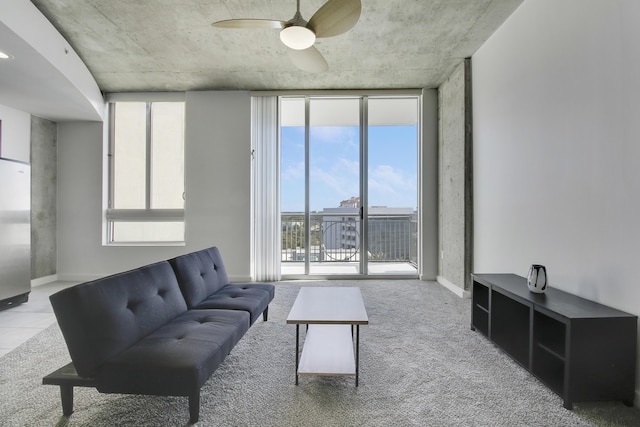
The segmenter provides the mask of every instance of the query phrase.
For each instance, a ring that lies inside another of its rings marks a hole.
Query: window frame
[[[186,110],[185,98],[183,93],[156,94],[111,94],[106,97],[108,112],[107,159],[108,174],[107,179],[107,204],[104,214],[104,220],[106,227],[106,232],[104,244],[108,246],[184,246],[186,242],[186,231],[185,208],[175,209],[152,208],[152,168],[153,156],[152,115],[153,104],[161,102],[182,102]],[[116,104],[126,102],[146,103],[145,178],[145,207],[140,209],[117,209],[113,207],[115,198],[115,124]],[[179,240],[150,240],[118,241],[114,240],[115,225],[119,222],[125,223],[182,222],[184,229],[183,238]],[[182,197],[186,203],[186,189],[184,189]],[[183,181],[187,181],[184,172]]]

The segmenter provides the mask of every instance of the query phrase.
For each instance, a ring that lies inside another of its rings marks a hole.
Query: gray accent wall
[[[57,243],[56,234],[57,212],[57,123],[31,115],[31,270],[31,280],[55,275],[57,267]]]
[[[469,285],[472,261],[472,162],[470,74],[470,60],[468,59],[461,63],[439,89],[439,262],[439,271],[438,280],[465,290],[469,290]]]
[[[419,197],[420,209],[420,271],[419,275],[422,280],[435,280],[438,273],[438,243],[437,239],[438,231],[438,210],[437,206],[438,180],[438,91],[434,89],[422,89],[422,129],[420,155],[421,181]]]

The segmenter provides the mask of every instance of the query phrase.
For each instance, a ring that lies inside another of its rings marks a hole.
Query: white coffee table
[[[296,325],[296,386],[300,375],[309,375],[332,376],[338,375],[355,376],[355,385],[358,386],[359,374],[359,325],[368,325],[368,318],[359,287],[302,287],[285,322]],[[301,356],[299,350],[300,338],[299,329],[300,324],[307,324],[307,331]],[[355,356],[354,353],[354,325],[355,327]]]

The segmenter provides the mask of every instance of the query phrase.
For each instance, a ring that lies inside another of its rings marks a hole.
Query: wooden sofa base
[[[60,388],[61,398],[64,416],[70,416],[73,412],[73,387],[97,387],[94,378],[84,378],[79,376],[76,371],[72,363],[70,363],[44,377],[43,380],[43,384],[48,385],[58,385]]]
[[[42,383],[45,385],[58,385],[60,389],[62,407],[64,416],[69,417],[73,412],[73,401],[74,387],[88,387],[95,388],[96,384],[94,378],[83,378],[78,375],[72,362],[44,377]],[[190,418],[189,423],[193,424],[197,423],[199,419],[200,399],[200,389],[189,395],[189,412]]]

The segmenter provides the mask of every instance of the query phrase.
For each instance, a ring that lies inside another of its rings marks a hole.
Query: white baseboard
[[[437,276],[437,282],[461,298],[471,298],[471,292],[467,291],[460,287],[454,284],[441,276]]]
[[[80,283],[96,280],[108,276],[106,275],[92,275],[72,274],[62,274],[58,276],[58,280],[61,281],[82,282]]]
[[[230,276],[229,279],[230,283],[248,283],[253,282],[252,278],[249,276]]]
[[[46,276],[31,280],[31,287],[34,287],[39,286],[58,281],[58,277],[57,274],[52,275]]]

